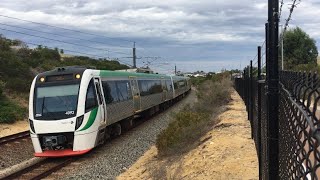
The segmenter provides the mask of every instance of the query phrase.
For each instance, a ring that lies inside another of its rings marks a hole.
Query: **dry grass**
[[[210,130],[215,123],[216,116],[223,106],[229,102],[231,98],[231,82],[228,78],[222,77],[224,78],[218,79],[208,80],[198,86],[197,93],[198,98],[198,102],[194,103],[193,106],[188,105],[182,110],[174,115],[174,120],[169,124],[167,128],[158,135],[156,143],[156,146],[158,150],[158,154],[161,156],[171,155],[179,153],[183,153],[188,151],[196,146],[197,140],[204,134]]]

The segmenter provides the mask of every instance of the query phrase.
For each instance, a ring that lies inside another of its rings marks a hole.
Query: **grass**
[[[27,113],[27,108],[23,108],[19,106],[15,103],[11,101],[7,98],[3,96],[1,96],[0,99],[0,123],[13,123],[17,120],[20,120],[25,118]]]
[[[194,147],[199,138],[211,129],[215,122],[216,117],[223,106],[229,102],[231,98],[231,82],[228,77],[223,77],[217,78],[213,78],[202,83],[198,85],[197,92],[198,101],[192,105],[188,105],[179,112],[174,115],[173,120],[166,129],[161,132],[157,137],[156,144],[157,149],[160,156],[165,156],[186,152],[190,149]]]

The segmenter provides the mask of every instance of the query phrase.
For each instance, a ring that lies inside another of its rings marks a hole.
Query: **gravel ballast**
[[[73,167],[73,169],[63,173],[64,175],[58,177],[62,179],[113,179],[128,168],[135,162],[155,143],[157,135],[164,129],[165,129],[172,118],[172,114],[182,109],[185,105],[193,103],[196,99],[195,93],[193,90],[189,95],[168,110],[145,122],[137,127],[134,128],[103,146],[94,150],[77,161],[79,165]]]
[[[21,139],[15,142],[11,142],[7,144],[0,146],[0,170],[4,169],[17,164],[21,163],[22,161],[30,159],[34,157],[34,151],[31,140],[30,138],[26,139]]]

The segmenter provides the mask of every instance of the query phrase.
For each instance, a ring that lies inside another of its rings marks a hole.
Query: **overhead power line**
[[[64,52],[70,52],[80,54],[89,56],[94,57],[103,58],[107,58],[102,56],[92,54],[86,53],[81,52],[67,49],[63,48],[59,48],[62,49],[63,49]],[[54,49],[54,47],[50,47],[45,45],[39,44],[28,42],[23,41],[25,44],[30,45],[39,46],[43,46],[50,49]]]
[[[23,19],[9,16],[0,14],[0,18],[1,17],[12,19],[16,19],[15,20],[27,22],[40,25],[51,27],[55,28],[62,29],[70,31],[79,33],[84,34],[95,36],[102,37],[110,39],[113,39],[121,41],[129,42],[133,43],[134,41],[122,39],[123,38],[115,38],[102,35],[95,34],[93,33],[85,32],[78,30],[76,30],[68,28],[61,27],[53,25],[42,23],[37,22]]]
[[[97,41],[85,39],[79,38],[68,36],[63,35],[55,33],[47,32],[33,29],[21,27],[19,26],[11,25],[3,23],[0,23],[0,25],[4,25],[5,26],[17,28],[26,30],[31,31],[38,32],[42,33],[47,34],[58,36],[72,39],[86,41],[96,43],[104,45],[106,45],[106,43],[104,43]],[[117,47],[130,48],[131,48],[131,47],[116,45]]]
[[[93,57],[105,59],[109,60],[113,60],[118,61],[123,64],[130,66],[131,66],[131,65],[122,61],[118,59],[113,59],[107,58],[103,56],[97,55],[86,53],[81,52],[67,49],[63,48],[60,49],[63,49],[64,52],[70,52],[79,54]],[[24,41],[25,44],[30,45],[38,46],[40,45],[50,49],[54,49],[53,47],[45,46],[47,45],[33,43],[29,42],[26,42]]]
[[[122,54],[129,55],[126,53],[114,51],[111,51],[107,49],[98,48],[90,46],[88,46],[80,44],[70,42],[54,39],[41,36],[29,34],[27,33],[16,31],[3,28],[0,28],[0,30],[2,30],[12,32],[19,34],[21,34],[34,37],[45,39],[49,40],[63,43],[72,45],[79,46],[87,48],[99,50],[104,51],[111,52],[119,54]]]

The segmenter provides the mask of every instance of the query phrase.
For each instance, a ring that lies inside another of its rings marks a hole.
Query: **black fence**
[[[272,167],[278,168],[277,175],[280,179],[319,179],[320,175],[320,150],[319,146],[320,138],[320,129],[319,122],[320,114],[318,107],[320,108],[320,79],[317,74],[285,71],[281,71],[279,75],[279,90],[280,90],[278,115],[279,117],[279,129],[270,130],[268,119],[269,114],[267,112],[268,104],[267,100],[268,92],[268,88],[264,80],[259,80],[252,75],[245,74],[243,78],[239,78],[235,79],[235,88],[244,101],[248,112],[248,119],[250,120],[252,131],[252,137],[255,143],[259,161],[259,175],[260,179],[269,179],[269,172]],[[269,141],[270,137],[271,131],[278,131],[277,147]],[[270,156],[274,149],[272,148],[278,148],[278,162],[269,162]]]

